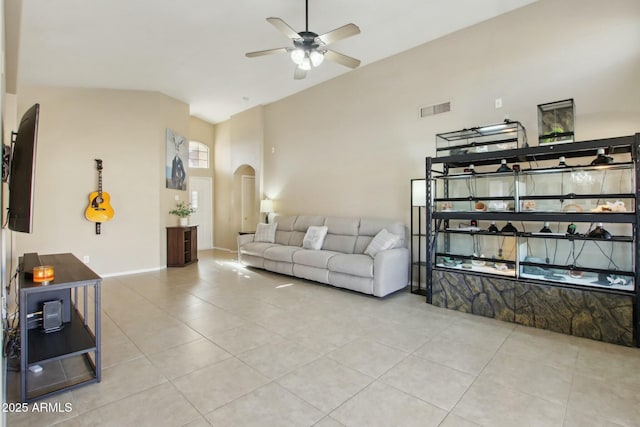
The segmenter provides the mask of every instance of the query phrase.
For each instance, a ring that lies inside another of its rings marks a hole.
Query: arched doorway
[[[255,169],[248,165],[242,165],[234,172],[233,211],[234,224],[236,229],[244,232],[255,231],[256,225],[259,221],[259,204],[256,184]]]

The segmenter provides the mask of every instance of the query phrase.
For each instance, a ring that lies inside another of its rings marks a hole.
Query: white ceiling
[[[247,52],[289,46],[291,42],[264,19],[271,16],[281,18],[297,31],[304,30],[304,0],[23,0],[18,79],[20,85],[44,85],[130,89],[157,91],[188,103],[193,115],[213,123],[225,120],[232,115],[257,105],[272,102],[350,71],[343,66],[326,61],[318,68],[309,72],[305,80],[293,80],[294,64],[283,54],[248,59],[243,55]],[[536,1],[528,0],[309,0],[309,30],[321,34],[351,22],[361,27],[361,34],[332,44],[332,49],[361,60],[363,66]]]

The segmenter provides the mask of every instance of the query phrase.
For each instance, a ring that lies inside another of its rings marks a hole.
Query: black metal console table
[[[101,278],[71,253],[63,254],[41,255],[40,260],[43,265],[52,265],[55,270],[55,279],[48,284],[34,283],[22,270],[19,279],[19,296],[21,371],[21,402],[29,402],[47,396],[101,380],[100,301]],[[46,332],[37,323],[38,315],[42,316],[42,303],[62,300],[62,328],[54,332]],[[93,304],[92,314],[90,310],[89,303]],[[90,314],[94,319],[90,322]]]

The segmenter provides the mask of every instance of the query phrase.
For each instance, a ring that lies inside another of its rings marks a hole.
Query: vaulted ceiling
[[[244,54],[251,51],[291,46],[291,41],[266,21],[266,17],[280,17],[298,32],[304,30],[305,0],[181,0],[23,0],[18,67],[18,84],[108,88],[159,91],[189,104],[193,115],[214,123],[254,106],[272,102],[352,70],[329,61],[309,72],[305,80],[293,80],[294,65],[288,55],[282,54],[248,59]],[[352,22],[360,27],[361,34],[331,44],[332,49],[361,60],[361,67],[464,28],[534,2],[528,0],[309,0],[309,30],[321,34]]]

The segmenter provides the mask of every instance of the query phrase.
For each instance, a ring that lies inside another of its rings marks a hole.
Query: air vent
[[[443,103],[435,105],[420,108],[420,117],[422,118],[438,114],[445,113],[450,111],[450,102],[445,102],[447,103]]]

